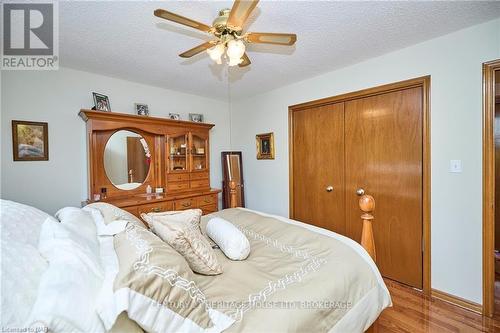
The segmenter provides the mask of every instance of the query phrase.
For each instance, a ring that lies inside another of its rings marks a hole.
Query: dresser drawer
[[[170,182],[189,181],[189,174],[187,173],[181,173],[177,174],[173,173],[174,174],[167,174],[167,181]]]
[[[202,215],[204,215],[216,212],[217,210],[217,204],[214,204],[210,205],[201,207],[202,211]]]
[[[202,206],[211,205],[217,203],[217,195],[204,195],[206,196],[201,196],[196,198],[197,200],[197,206],[202,207]]]
[[[185,190],[189,189],[189,187],[190,183],[187,181],[185,182],[168,182],[167,186],[168,190],[173,191],[181,190]]]
[[[197,208],[196,206],[196,202],[194,198],[189,198],[185,199],[175,200],[175,210],[183,210]]]
[[[193,180],[204,179],[208,179],[209,177],[209,176],[208,172],[193,172],[190,177],[192,177],[189,179]]]
[[[199,180],[191,180],[190,184],[190,188],[192,189],[201,188],[209,188],[209,180],[207,179],[201,179]]]
[[[174,210],[174,206],[173,202],[169,201],[165,201],[167,202],[162,202],[150,204],[146,204],[138,206],[137,210],[139,217],[141,213],[152,213],[159,212],[170,211]]]

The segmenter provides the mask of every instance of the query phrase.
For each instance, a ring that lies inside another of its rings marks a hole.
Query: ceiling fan
[[[258,4],[259,0],[235,0],[232,9],[222,9],[217,17],[210,26],[170,12],[162,9],[158,9],[154,11],[154,15],[161,18],[187,26],[194,28],[213,35],[215,39],[204,43],[178,55],[184,58],[189,58],[206,50],[212,60],[214,60],[217,64],[221,64],[225,53],[229,66],[236,66],[243,67],[248,66],[251,62],[248,56],[245,52],[245,43],[260,43],[292,46],[296,41],[296,34],[282,33],[243,32],[243,26],[251,13]]]

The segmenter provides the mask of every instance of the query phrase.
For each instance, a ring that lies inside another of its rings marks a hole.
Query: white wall
[[[134,102],[147,103],[152,116],[167,116],[169,112],[181,113],[182,119],[188,119],[188,112],[203,113],[207,122],[216,124],[211,133],[211,183],[213,187],[221,187],[220,151],[229,149],[229,127],[228,104],[224,102],[94,74],[61,67],[58,71],[6,71],[2,73],[1,108],[1,180],[2,184],[1,197],[31,205],[51,213],[66,205],[80,206],[80,202],[87,198],[87,171],[85,123],[78,115],[80,108],[89,108],[93,107],[92,92],[99,92],[109,96],[112,110],[117,112],[134,113]],[[33,162],[14,162],[12,158],[11,119],[48,122],[49,134],[49,161]]]
[[[500,58],[500,19],[488,22],[348,67],[243,100],[232,103],[232,140],[234,150],[243,150],[244,162],[246,200],[249,208],[288,216],[288,106],[299,103],[426,75],[431,75],[431,112],[432,210],[431,214],[432,246],[432,287],[482,304],[482,219],[481,120],[482,62]],[[255,160],[255,133],[275,132],[276,156],[275,161]],[[463,159],[463,174],[453,174],[448,172],[449,159]]]

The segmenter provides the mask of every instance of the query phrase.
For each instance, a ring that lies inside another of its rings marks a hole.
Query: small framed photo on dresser
[[[95,110],[109,112],[111,111],[110,104],[108,96],[94,92],[93,93],[93,97]]]
[[[48,161],[49,157],[48,152],[48,123],[44,122],[21,121],[17,120],[12,120],[13,153],[13,157],[14,161]]]
[[[148,106],[147,104],[135,103],[135,110],[137,114],[138,115],[145,116],[149,116],[149,111]]]
[[[169,119],[174,120],[181,120],[181,118],[180,114],[174,113],[169,113]]]
[[[189,113],[189,120],[193,122],[197,122],[202,123],[204,120],[203,114],[201,114]]]

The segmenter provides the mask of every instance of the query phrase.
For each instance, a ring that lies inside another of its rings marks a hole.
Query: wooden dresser
[[[109,112],[81,110],[79,115],[86,122],[88,150],[89,203],[98,201],[110,203],[140,217],[141,212],[157,212],[200,208],[206,214],[218,211],[218,195],[222,190],[210,188],[209,141],[209,131],[215,125],[209,124]],[[162,189],[164,193],[154,193],[157,188]],[[146,193],[148,188],[152,190],[151,194]]]

